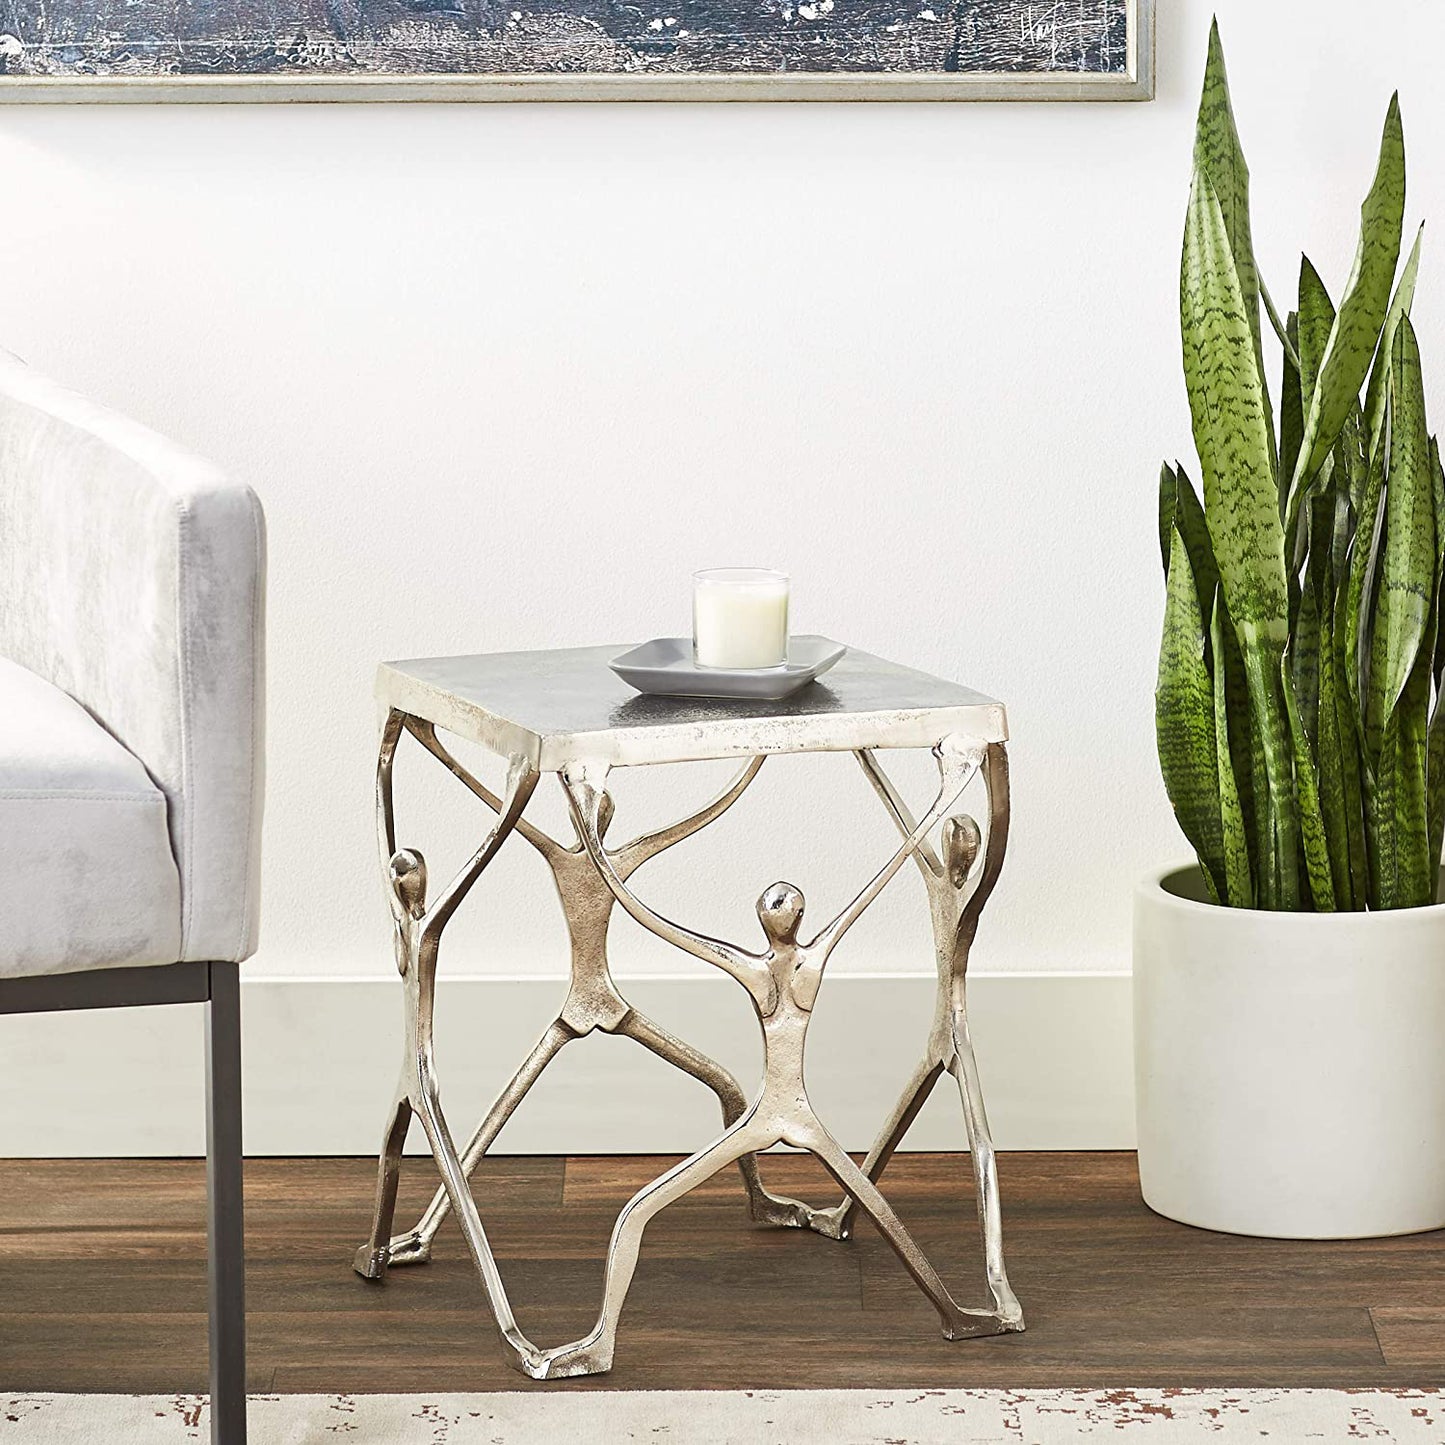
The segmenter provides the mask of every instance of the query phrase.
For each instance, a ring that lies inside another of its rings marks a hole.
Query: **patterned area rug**
[[[657,1445],[1034,1445],[1126,1439],[1132,1445],[1176,1445],[1363,1441],[1437,1445],[1445,1440],[1445,1397],[1439,1389],[1398,1391],[1119,1389],[1099,1392],[1052,1390],[1024,1392],[988,1390],[627,1392],[585,1391],[423,1396],[255,1396],[250,1405],[250,1445],[602,1445],[633,1441]],[[208,1439],[207,1405],[201,1396],[0,1395],[0,1445],[203,1445]]]

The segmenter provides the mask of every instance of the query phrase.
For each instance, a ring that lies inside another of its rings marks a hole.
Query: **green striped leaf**
[[[1212,655],[1216,658],[1213,680],[1214,720],[1224,876],[1224,898],[1232,907],[1249,908],[1254,907],[1250,830],[1246,820],[1235,770],[1235,754],[1238,750],[1231,736],[1232,724],[1226,675],[1222,661],[1226,654],[1226,618],[1221,594],[1216,593],[1210,629]],[[1235,722],[1248,726],[1248,711],[1236,714]],[[1244,757],[1247,765],[1249,751],[1245,748]]]
[[[1387,112],[1376,175],[1362,207],[1360,235],[1354,264],[1321,364],[1306,418],[1304,439],[1290,489],[1291,500],[1318,472],[1329,455],[1350,408],[1357,403],[1386,318],[1400,253],[1405,195],[1405,161],[1403,131],[1397,95]]]
[[[1319,797],[1336,903],[1342,911],[1364,906],[1356,900],[1351,866],[1349,802],[1345,773],[1344,748],[1356,749],[1358,745],[1353,728],[1342,737],[1337,689],[1340,672],[1337,666],[1335,588],[1327,591],[1321,625],[1321,658],[1319,670],[1319,704],[1315,746],[1319,778]],[[1345,510],[1344,498],[1336,498],[1340,511]]]
[[[1438,437],[1431,435],[1428,439],[1428,445],[1438,558],[1441,567],[1445,567],[1445,466],[1442,461]]]
[[[1445,710],[1442,706],[1445,690],[1441,687],[1445,666],[1445,576],[1445,475],[1437,438],[1431,437],[1430,446],[1437,539],[1439,547],[1434,615],[1435,644],[1432,668],[1436,690],[1436,696],[1427,731],[1426,764],[1427,790],[1427,846],[1433,877],[1432,900],[1438,900],[1442,849],[1445,845]]]
[[[1437,694],[1427,731],[1426,764],[1427,792],[1427,848],[1433,875],[1432,900],[1438,900],[1441,856],[1445,843],[1445,710],[1442,706],[1442,694]]]
[[[1205,507],[1213,549],[1228,607],[1246,652],[1258,640],[1282,650],[1287,636],[1287,591],[1282,530],[1270,460],[1264,396],[1252,338],[1220,208],[1207,178],[1196,170],[1187,223],[1181,277],[1181,317],[1184,365],[1196,444],[1202,464]]]
[[[1386,399],[1385,383],[1399,320],[1410,313],[1416,287],[1424,229],[1422,224],[1396,287],[1386,318],[1370,374],[1364,410],[1368,438],[1375,439],[1382,437],[1382,424]]]
[[[1437,687],[1445,676],[1445,619],[1440,615],[1445,606],[1445,474],[1437,437],[1431,436],[1429,444],[1438,556],[1435,615],[1435,643],[1433,672]]]
[[[1372,766],[1379,750],[1379,721],[1371,728],[1364,702],[1367,691],[1364,669],[1371,650],[1375,583],[1383,519],[1384,455],[1378,452],[1371,459],[1365,492],[1361,500],[1351,552],[1344,612],[1345,640],[1345,681],[1353,714],[1359,721],[1366,774]]]
[[[1362,754],[1362,733],[1357,690],[1351,689],[1351,677],[1358,679],[1348,659],[1347,642],[1351,618],[1347,611],[1348,581],[1337,589],[1334,613],[1331,659],[1333,663],[1331,685],[1335,706],[1336,731],[1339,739],[1340,774],[1351,907],[1364,909],[1370,894],[1370,873],[1365,828],[1364,792],[1365,788]],[[1337,896],[1342,900],[1347,896],[1337,878]]]
[[[1307,735],[1313,745],[1317,740],[1320,690],[1321,656],[1327,636],[1325,620],[1334,586],[1333,563],[1336,515],[1336,494],[1327,492],[1312,499],[1308,515],[1308,549],[1305,577],[1291,639],[1292,676],[1297,702]]]
[[[1195,582],[1201,619],[1210,618],[1219,586],[1219,576],[1203,507],[1188,475],[1182,466],[1175,466],[1176,494],[1173,520],[1184,540]]]
[[[1205,638],[1188,551],[1178,527],[1173,531],[1155,704],[1158,753],[1165,785],[1180,826],[1196,852],[1212,897],[1218,901],[1227,895],[1214,720],[1214,689],[1205,664]]]
[[[1298,902],[1298,825],[1291,777],[1292,767],[1279,681],[1280,664],[1288,634],[1288,596],[1281,526],[1261,375],[1222,214],[1207,177],[1196,169],[1186,230],[1181,279],[1181,322],[1184,364],[1196,445],[1201,458],[1207,523],[1224,597],[1240,645],[1252,714],[1252,729],[1262,750],[1266,787],[1254,790],[1259,812],[1265,813],[1256,896],[1261,906],[1291,908]]]
[[[1382,726],[1395,709],[1409,679],[1432,617],[1439,560],[1435,527],[1434,470],[1431,464],[1418,345],[1409,317],[1402,317],[1396,337],[1389,378],[1389,462],[1385,492],[1385,519],[1378,594],[1372,640],[1368,716],[1372,726]],[[1433,671],[1433,645],[1427,663]]]
[[[1375,908],[1418,907],[1434,901],[1439,865],[1431,860],[1427,791],[1427,719],[1430,685],[1430,660],[1422,650],[1398,705],[1385,724],[1372,802],[1375,874]]]
[[[1353,486],[1349,489],[1337,489],[1334,496],[1334,512],[1330,540],[1330,560],[1328,573],[1332,587],[1337,591],[1347,573],[1350,543],[1354,529]],[[1361,457],[1360,466],[1365,465]],[[1361,491],[1364,484],[1362,478]]]
[[[1366,736],[1380,735],[1379,754],[1372,786],[1367,792],[1373,846],[1374,904],[1383,908],[1412,907],[1433,901],[1438,881],[1438,854],[1432,841],[1428,772],[1428,724],[1436,642],[1440,546],[1436,523],[1440,483],[1429,444],[1418,346],[1410,319],[1400,316],[1386,382],[1387,467],[1384,497],[1384,527],[1379,557],[1380,579],[1375,603],[1366,706]]]
[[[1303,436],[1302,392],[1297,349],[1298,337],[1298,315],[1292,311],[1281,332],[1282,344],[1281,416],[1279,431],[1279,469],[1281,477],[1287,478],[1292,475]],[[1282,495],[1280,509],[1283,517],[1286,498]]]
[[[1401,906],[1420,906],[1438,901],[1440,846],[1431,826],[1429,786],[1429,720],[1439,613],[1432,600],[1430,618],[1414,671],[1395,716],[1401,720],[1401,738],[1408,741],[1408,748],[1402,743],[1400,756],[1408,761],[1409,791],[1401,790],[1410,801],[1405,816],[1409,824],[1410,853],[1405,858],[1409,895],[1416,901]],[[1407,703],[1413,714],[1408,720],[1400,715]]]
[[[1423,651],[1405,694],[1409,709],[1399,707],[1390,722],[1399,728],[1397,763],[1399,771],[1396,794],[1398,812],[1397,839],[1399,867],[1399,907],[1418,907],[1435,903],[1438,892],[1439,845],[1432,851],[1428,791],[1428,728],[1431,688],[1429,655]]]
[[[1162,465],[1159,482],[1158,525],[1163,572],[1167,582],[1169,567],[1171,540],[1177,506],[1178,480],[1174,469],[1167,462]]]
[[[1294,626],[1289,650],[1294,694],[1308,736],[1313,739],[1316,735],[1319,703],[1319,665],[1321,641],[1321,624],[1318,592],[1306,577]],[[1309,562],[1316,561],[1312,551]]]
[[[1240,286],[1243,310],[1251,331],[1257,369],[1263,386],[1264,365],[1259,307],[1260,284],[1252,244],[1249,196],[1249,174],[1233,112],[1224,53],[1217,20],[1211,26],[1204,79],[1196,124],[1194,155],[1194,170],[1206,176],[1217,200]],[[1276,465],[1272,415],[1265,409],[1271,468]]]
[[[1363,411],[1356,405],[1347,417],[1334,453],[1339,474],[1336,479],[1336,490],[1343,489],[1354,509],[1358,511],[1367,484],[1369,450]]]
[[[1295,620],[1289,639],[1290,672],[1306,733],[1313,741],[1319,716],[1319,648],[1321,644],[1321,585],[1317,574],[1328,564],[1328,550],[1322,559],[1318,536],[1313,536]],[[1316,497],[1311,514],[1319,513],[1322,503],[1331,503],[1333,497]],[[1312,520],[1311,528],[1318,527],[1318,520]]]
[[[1228,716],[1228,743],[1235,783],[1245,827],[1252,875],[1257,878],[1261,858],[1269,855],[1267,810],[1261,801],[1267,797],[1266,774],[1262,741],[1253,723],[1253,713],[1242,654],[1227,604],[1220,589],[1216,594],[1215,606],[1219,617],[1219,644],[1211,646],[1213,673],[1217,681],[1222,670],[1226,712]]]
[[[1320,804],[1317,768],[1309,740],[1304,729],[1294,691],[1289,662],[1288,657],[1282,661],[1281,679],[1294,755],[1295,782],[1299,805],[1300,831],[1310,892],[1316,911],[1327,912],[1336,910],[1333,879],[1324,818]]]
[[[1240,804],[1250,841],[1250,855],[1256,865],[1260,851],[1254,798],[1265,795],[1263,753],[1252,724],[1250,699],[1238,640],[1223,597],[1204,510],[1188,475],[1182,466],[1174,467],[1175,497],[1173,512],[1188,553],[1195,580],[1201,618],[1210,617],[1216,609],[1221,618],[1221,649],[1211,641],[1207,664],[1216,680],[1222,671],[1229,726],[1227,734]]]
[[[1257,897],[1263,908],[1290,911],[1299,907],[1300,891],[1298,874],[1300,839],[1297,800],[1294,785],[1292,752],[1280,681],[1280,668],[1287,664],[1283,650],[1260,645],[1242,649],[1252,717],[1263,757],[1264,777],[1262,789],[1256,776],[1256,796],[1263,819],[1261,832],[1264,842]]]
[[[1298,346],[1302,408],[1307,413],[1311,408],[1321,365],[1328,347],[1336,316],[1335,308],[1321,279],[1307,256],[1302,256],[1299,285]]]

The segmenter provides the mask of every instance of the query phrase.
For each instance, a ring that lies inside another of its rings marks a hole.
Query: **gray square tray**
[[[694,659],[692,638],[655,638],[611,660],[611,670],[639,692],[652,695],[730,699],[780,700],[801,689],[831,668],[846,652],[846,646],[817,635],[798,635],[790,637],[788,659],[782,666],[760,669],[722,669],[699,666]]]

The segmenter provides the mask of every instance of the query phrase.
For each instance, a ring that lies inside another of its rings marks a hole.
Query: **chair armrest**
[[[0,355],[0,651],[74,696],[143,763],[167,798],[170,834],[180,876],[182,960],[239,960],[254,952],[257,928],[263,768],[264,519],[251,489],[226,482],[213,467],[142,427],[48,381],[16,359]]]

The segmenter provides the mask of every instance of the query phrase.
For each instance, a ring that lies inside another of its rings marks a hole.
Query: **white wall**
[[[1181,851],[1153,762],[1151,694],[1160,599],[1153,512],[1158,461],[1189,449],[1174,306],[1192,120],[1210,8],[1201,0],[1161,0],[1158,101],[1149,105],[584,106],[11,108],[0,112],[0,344],[210,455],[261,492],[272,526],[270,774],[264,940],[254,975],[387,975],[391,967],[375,879],[369,796],[374,734],[370,673],[378,657],[638,639],[686,627],[686,575],[697,564],[756,560],[794,572],[797,624],[977,685],[1009,703],[1014,739],[1016,844],[977,961],[992,971],[1127,968],[1130,885],[1149,866]],[[1444,14],[1435,0],[1396,0],[1364,10],[1352,0],[1219,0],[1241,123],[1256,182],[1256,243],[1277,295],[1286,295],[1302,244],[1339,291],[1390,88],[1402,88],[1412,166],[1411,215],[1445,216]],[[639,880],[652,896],[705,924],[749,937],[751,897],[774,876],[793,876],[826,906],[889,845],[887,826],[848,759],[773,764],[733,822]],[[558,972],[558,926],[545,881],[522,849],[479,896],[524,906],[458,921],[449,972]],[[899,887],[837,962],[840,971],[927,968],[914,892]],[[458,856],[476,814],[415,767],[407,776],[403,841]],[[640,823],[707,791],[715,771],[624,781],[623,806]],[[1428,362],[1445,378],[1445,256],[1428,245],[1418,313]],[[616,944],[625,970],[679,969],[627,924]],[[797,809],[798,839],[773,834],[780,808]]]

